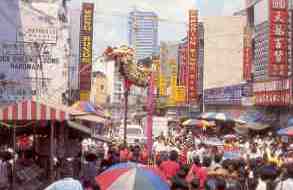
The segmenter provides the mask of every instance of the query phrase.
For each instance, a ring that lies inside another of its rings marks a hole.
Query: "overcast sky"
[[[94,35],[94,50],[95,54],[99,54],[107,45],[116,45],[127,44],[127,14],[135,7],[141,10],[153,11],[157,13],[159,17],[164,21],[159,22],[159,41],[180,41],[186,34],[186,26],[188,9],[198,7],[200,16],[209,16],[232,15],[232,13],[244,7],[244,0],[120,0],[71,0],[71,6],[75,9],[80,9],[81,2],[95,2],[95,22],[94,26],[95,30]]]

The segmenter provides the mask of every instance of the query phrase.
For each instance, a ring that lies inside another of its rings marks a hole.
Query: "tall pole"
[[[125,85],[124,100],[124,139],[123,137],[124,141],[124,144],[126,147],[127,143],[127,122],[128,108],[128,104],[129,88],[128,89],[127,85]]]

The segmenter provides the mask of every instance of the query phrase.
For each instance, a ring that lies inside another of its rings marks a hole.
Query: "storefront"
[[[222,87],[218,88],[208,89],[204,91],[204,95],[205,111],[208,112],[221,112],[230,113],[233,117],[238,117],[248,110],[248,109],[252,109],[253,103],[251,98],[252,90],[251,85],[249,84],[238,84],[240,85],[235,85]]]

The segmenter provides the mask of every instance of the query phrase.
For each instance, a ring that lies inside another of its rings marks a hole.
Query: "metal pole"
[[[13,190],[16,186],[16,126],[15,124],[11,127],[13,127],[12,131],[13,129],[13,160],[12,175],[12,188]]]
[[[54,121],[51,120],[50,131],[50,179],[53,183],[54,177],[53,173],[54,169],[54,146],[55,148],[54,143]]]
[[[124,94],[124,104],[125,102],[124,109],[124,144],[126,147],[127,143],[127,123],[128,107],[128,102],[129,90],[126,86]]]

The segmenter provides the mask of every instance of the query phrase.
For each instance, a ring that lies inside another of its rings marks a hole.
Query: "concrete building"
[[[95,105],[106,106],[106,105],[110,100],[109,101],[109,96],[107,86],[108,85],[107,78],[105,74],[99,71],[95,72],[93,72],[92,90],[91,94],[92,92],[93,101],[92,101]]]
[[[158,16],[153,12],[149,12],[139,11],[135,9],[135,10],[129,13],[128,28],[128,37],[129,45],[135,48],[137,60],[152,56],[154,54],[158,52]]]
[[[204,25],[204,73],[203,77],[204,79],[203,83],[204,89],[219,87],[230,85],[238,84],[242,82],[243,60],[243,32],[246,21],[245,17],[239,16],[226,16],[222,17],[205,17],[201,19]]]

